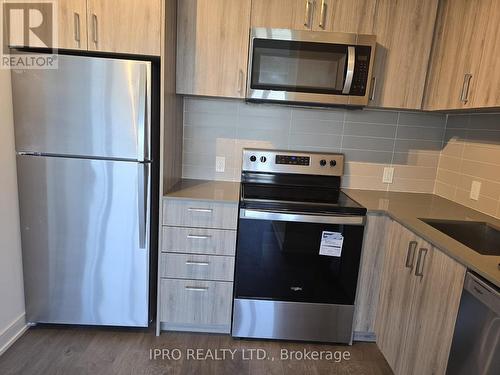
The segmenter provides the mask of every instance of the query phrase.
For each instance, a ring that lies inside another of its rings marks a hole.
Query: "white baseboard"
[[[12,323],[1,332],[0,333],[0,355],[2,355],[17,339],[21,337],[24,332],[28,329],[28,325],[26,324],[25,317],[25,313],[22,313],[19,317],[15,319]]]

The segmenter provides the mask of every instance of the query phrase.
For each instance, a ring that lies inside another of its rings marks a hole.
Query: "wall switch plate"
[[[389,183],[389,184],[393,183],[394,169],[393,167],[386,167],[384,168],[383,177],[383,183]]]
[[[477,181],[472,181],[470,195],[470,199],[478,201],[480,192],[481,186],[481,182]]]
[[[221,156],[216,156],[216,172],[224,172],[225,170],[225,157]]]

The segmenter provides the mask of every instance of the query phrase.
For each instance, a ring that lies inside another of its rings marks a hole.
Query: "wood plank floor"
[[[153,329],[146,330],[53,326],[39,326],[31,328],[10,348],[0,358],[0,374],[44,375],[111,374],[252,374],[315,374],[374,375],[393,374],[375,344],[369,343],[355,343],[351,346],[274,341],[232,339],[227,335],[164,332],[160,337],[155,337]],[[334,359],[300,359],[298,353],[294,359],[281,358],[282,349],[291,358],[291,351],[331,351],[334,358],[337,353],[349,352],[350,358],[337,363]],[[170,359],[164,358],[151,359],[155,349],[163,350],[165,356],[169,350]],[[261,349],[258,353],[267,359],[256,359],[257,352],[250,349]],[[229,348],[235,353],[233,360]],[[221,360],[225,351],[226,360]],[[210,354],[219,358],[210,359]],[[251,352],[254,358],[250,360]]]

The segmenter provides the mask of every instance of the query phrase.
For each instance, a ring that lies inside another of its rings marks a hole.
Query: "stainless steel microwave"
[[[375,49],[376,37],[372,35],[362,35],[358,34],[303,31],[284,29],[254,28],[251,32],[246,98],[250,101],[285,102],[303,104],[355,106],[364,106],[368,104]]]

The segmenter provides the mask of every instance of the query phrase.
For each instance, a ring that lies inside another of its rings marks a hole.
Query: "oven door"
[[[241,209],[238,233],[235,278],[235,299],[265,300],[344,305],[354,305],[363,236],[365,216],[357,216],[307,215],[296,213]]]
[[[249,69],[247,88],[247,99],[252,100],[277,101],[287,101],[303,103],[334,104],[349,105],[347,104],[364,105],[368,102],[367,86],[372,47],[358,45],[358,38],[356,34],[302,31],[279,29],[267,29],[257,28],[252,30],[252,36],[250,44]]]

